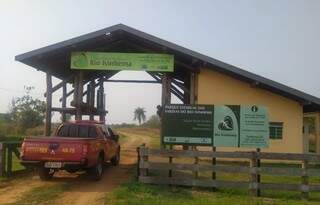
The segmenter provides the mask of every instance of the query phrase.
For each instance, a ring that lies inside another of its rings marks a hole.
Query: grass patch
[[[12,169],[13,173],[15,171],[25,170],[26,169],[22,164],[21,166],[20,159],[14,154],[13,153],[12,162]]]
[[[54,200],[56,197],[57,199],[59,195],[68,190],[69,186],[66,184],[56,184],[54,185],[42,186],[34,188],[28,192],[23,195],[19,200],[13,203],[9,204],[10,205],[33,205],[44,204],[42,205],[51,204]]]
[[[220,189],[216,192],[213,192],[207,189],[199,189],[168,186],[163,186],[147,185],[136,182],[132,182],[121,185],[105,198],[105,203],[113,205],[167,205],[194,204],[192,205],[219,205],[226,204],[230,205],[234,204],[239,205],[286,205],[290,204],[297,205],[314,205],[319,204],[319,201],[303,201],[299,199],[292,198],[292,195],[284,195],[288,197],[278,199],[262,198],[256,198],[248,196],[246,190],[234,190]]]

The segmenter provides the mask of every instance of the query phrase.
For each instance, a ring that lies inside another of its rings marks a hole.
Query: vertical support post
[[[62,88],[62,108],[66,108],[66,101],[67,89],[66,82],[64,82]],[[62,122],[66,122],[66,112],[64,111],[62,112],[62,116],[61,118]]]
[[[101,122],[105,122],[105,101],[104,97],[105,99],[104,88],[104,81],[102,77],[99,82],[98,99],[98,109],[100,113],[99,118],[99,119]]]
[[[250,183],[249,192],[251,196],[253,196],[257,197],[258,195],[258,190],[257,173],[257,159],[256,152],[252,152],[252,156],[250,162]]]
[[[76,79],[75,86],[76,96],[76,103],[75,101],[76,109],[76,117],[75,115],[76,120],[82,120],[82,108],[81,110],[83,95],[83,71],[79,71],[79,72]]]
[[[9,144],[7,150],[8,151],[7,154],[8,154],[7,159],[7,176],[11,176],[12,174],[12,153],[13,149],[12,148],[12,144]]]
[[[4,147],[4,143],[0,142],[0,177],[4,176],[5,172],[5,160],[4,149],[5,151]]]
[[[161,101],[162,113],[163,111],[164,113],[164,108],[166,104],[170,104],[171,100],[171,79],[169,75],[168,74],[164,74],[161,80],[162,82],[162,92]],[[160,134],[161,138],[161,142],[160,142],[162,150],[164,147],[165,149],[164,143],[163,145],[163,140],[162,129],[160,130],[161,132]],[[161,117],[161,123],[163,119]],[[161,115],[159,116],[162,116],[163,116],[161,112]]]
[[[46,97],[46,107],[45,124],[45,136],[50,136],[51,132],[51,122],[52,100],[52,76],[48,73],[46,73],[46,82],[47,86]]]
[[[190,104],[195,104],[195,73],[191,73],[190,76]],[[199,159],[200,158],[196,157],[195,156],[194,161],[195,159],[194,164],[198,164],[199,163]],[[198,171],[194,171],[194,177],[197,178],[198,178]],[[191,149],[196,151],[197,150],[196,146],[192,146]]]
[[[95,82],[94,80],[90,82],[90,97],[89,104],[90,108],[93,108],[95,103],[94,104],[95,100]],[[90,120],[94,120],[94,115],[91,111],[90,116]]]
[[[190,78],[191,80],[189,73],[185,76],[184,83],[185,87],[189,89],[189,92],[190,90]],[[189,93],[184,91],[184,104],[190,104],[190,92]],[[183,150],[188,150],[189,148],[189,146],[188,145],[184,145],[182,146]]]
[[[91,83],[87,84],[87,89],[86,102],[89,106],[90,104],[91,90]]]
[[[172,103],[171,102],[171,76],[167,75],[169,74],[164,74],[162,78],[162,110],[164,111],[165,107],[164,109],[165,105]],[[173,158],[171,157],[169,157],[169,163],[171,164],[173,162]],[[171,177],[172,177],[172,170],[169,170],[168,176]],[[173,146],[171,144],[169,148],[171,151],[173,148]],[[161,143],[163,140],[163,135],[161,138]]]
[[[303,160],[302,165],[302,174],[301,181],[302,179],[301,188],[301,195],[302,199],[306,199],[306,201],[309,197],[309,185],[308,168],[308,162],[307,160]]]

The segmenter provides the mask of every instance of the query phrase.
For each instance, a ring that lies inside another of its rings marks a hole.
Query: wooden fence
[[[320,168],[314,165],[320,162],[320,155],[310,154],[269,153],[257,152],[233,152],[182,150],[154,149],[150,149],[144,146],[137,147],[138,157],[138,180],[143,183],[152,184],[180,185],[183,186],[207,187],[218,188],[244,188],[249,190],[249,194],[253,196],[260,196],[260,190],[278,190],[297,191],[301,192],[301,197],[305,199],[309,198],[309,192],[314,191],[320,191],[320,184],[309,184],[309,177],[320,177]],[[290,176],[297,176],[301,177],[300,183],[263,183],[259,180],[261,175]],[[249,181],[238,181],[216,180],[216,172],[235,173],[244,173],[249,175]],[[301,163],[301,166],[294,167],[290,166],[260,166],[260,160],[280,160],[291,161]],[[237,159],[245,160],[250,162],[249,166],[242,163],[240,165],[233,163],[216,164],[216,158],[223,159]],[[194,164],[186,163],[174,163],[174,158],[181,158],[179,157],[195,159]],[[184,177],[174,176],[174,171],[190,171],[194,173],[193,176]],[[150,170],[156,170],[168,173],[167,176],[156,176],[149,173]],[[205,172],[212,172],[211,178],[200,178],[197,172]],[[200,164],[198,159],[201,158],[209,158],[212,164]],[[159,160],[150,161],[150,157],[164,157],[169,159],[164,162]],[[312,164],[315,168],[308,166]]]
[[[12,176],[13,154],[15,154],[18,159],[20,157],[20,153],[18,149],[21,145],[21,142],[0,142],[0,176]]]

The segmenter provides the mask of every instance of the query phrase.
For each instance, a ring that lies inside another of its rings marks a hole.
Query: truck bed
[[[89,144],[95,139],[89,138],[84,138],[64,137],[52,136],[48,137],[42,136],[36,137],[29,137],[25,138],[24,143],[22,148],[23,150],[22,160],[27,161],[53,161],[74,162],[78,162],[82,160],[88,150],[87,149]]]

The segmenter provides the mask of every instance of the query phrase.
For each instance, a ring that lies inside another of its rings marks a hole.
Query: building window
[[[269,127],[270,140],[271,139],[282,139],[283,137],[283,122],[270,122]]]

